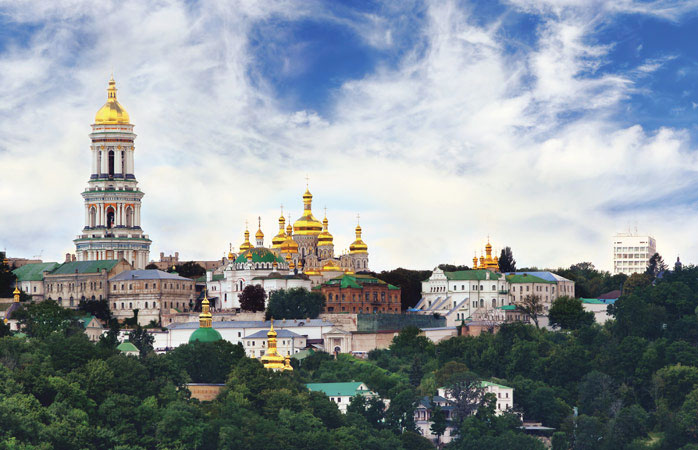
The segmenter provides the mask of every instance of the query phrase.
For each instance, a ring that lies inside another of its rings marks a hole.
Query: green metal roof
[[[260,247],[256,247],[246,251],[242,253],[236,258],[235,263],[243,263],[247,262],[247,257],[248,253],[252,253],[252,262],[254,263],[267,262],[272,263],[275,261],[278,263],[285,263],[284,259],[276,255],[267,248]]]
[[[399,290],[400,288],[368,275],[352,275],[344,274],[326,281],[327,282],[321,283],[326,286],[334,286],[339,285],[340,289],[351,288],[361,289],[366,285],[387,285],[388,289],[395,290]]]
[[[505,305],[498,307],[495,309],[499,309],[507,311],[510,310],[516,310],[516,305]]]
[[[117,346],[117,350],[118,350],[124,353],[129,352],[139,352],[138,348],[133,344],[129,341],[125,341],[123,342]]]
[[[305,386],[312,391],[319,391],[324,393],[328,396],[353,396],[360,393],[370,391],[359,391],[358,389],[362,382],[338,382],[334,383],[309,383]]]
[[[43,280],[43,271],[51,271],[55,269],[59,264],[55,262],[49,262],[43,263],[27,264],[16,269],[12,271],[19,281],[39,281]]]
[[[502,276],[501,274],[491,271],[484,269],[480,269],[476,270],[468,270],[449,272],[443,272],[448,280],[466,281],[467,280],[486,280],[489,273],[489,280],[499,280]]]
[[[82,325],[85,330],[94,317],[93,315],[84,315],[86,316],[82,316],[78,317],[78,321],[81,322]]]
[[[194,331],[191,335],[189,339],[189,344],[195,341],[206,342],[213,342],[222,340],[221,334],[216,330],[212,328],[202,328],[200,327]]]
[[[99,273],[104,268],[107,272],[115,267],[119,260],[100,260],[98,261],[79,261],[69,262],[61,264],[52,271],[51,274],[55,274],[94,273]]]
[[[502,388],[509,389],[513,389],[510,387],[499,384],[487,381],[482,381],[481,383],[481,387],[496,386]]]
[[[510,275],[505,278],[510,283],[535,283],[552,284],[556,283],[553,281],[546,280],[542,278],[532,275],[528,274],[519,274],[515,275]]]

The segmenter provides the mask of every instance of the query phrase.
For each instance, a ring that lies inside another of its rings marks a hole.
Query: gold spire
[[[349,246],[350,254],[367,253],[367,246],[362,239],[362,229],[359,221],[361,216],[357,215],[357,225],[355,229],[356,236],[356,240]]]
[[[272,238],[272,248],[280,248],[286,239],[285,226],[285,218],[283,215],[283,205],[281,205],[281,214],[278,220],[279,226],[279,231],[277,235]]]
[[[298,253],[299,246],[297,242],[293,238],[293,228],[290,221],[290,215],[289,220],[287,227],[286,237],[285,241],[281,244],[281,253],[293,254]]]
[[[257,240],[263,240],[264,236],[264,234],[261,229],[261,216],[258,216],[258,229],[255,236]]]
[[[478,259],[476,253],[473,258],[473,269],[478,269]]]
[[[252,248],[252,246],[250,242],[249,241],[249,232],[247,222],[246,220],[246,227],[244,235],[245,239],[245,241],[241,244],[240,248],[240,252],[243,252],[248,250]]]
[[[105,104],[97,113],[95,117],[95,124],[128,124],[130,120],[128,113],[123,106],[118,103],[116,96],[116,90],[115,83],[113,75],[109,81],[107,102]]]
[[[271,324],[269,332],[267,334],[268,339],[267,348],[264,355],[260,358],[265,368],[277,371],[284,369],[284,358],[277,352],[277,334],[274,330],[273,322],[275,321],[271,317]]]
[[[20,300],[20,291],[17,286],[16,286],[13,292],[13,297],[14,297],[13,301],[15,302],[19,302]]]
[[[200,328],[212,328],[212,316],[210,312],[209,302],[207,298],[207,291],[208,290],[204,289],[204,298],[201,304],[202,308],[202,311],[199,317],[200,323]]]
[[[233,261],[234,255],[232,251],[232,243],[229,243],[228,261],[231,262]]]

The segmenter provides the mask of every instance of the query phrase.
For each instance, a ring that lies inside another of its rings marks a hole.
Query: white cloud
[[[586,39],[597,23],[598,8],[616,11],[622,7],[598,2],[587,8],[580,2],[515,2],[514,7],[540,12],[543,22],[534,48],[512,55],[504,50],[499,22],[482,27],[452,1],[430,5],[417,33],[426,45],[407,53],[396,67],[380,66],[364,78],[344,83],[333,96],[332,114],[325,117],[307,110],[289,112],[266,80],[249,49],[248,34],[257,21],[292,20],[309,17],[329,19],[333,12],[318,2],[254,2],[190,4],[173,0],[159,3],[121,2],[98,8],[91,3],[25,3],[1,7],[15,20],[47,23],[31,40],[0,55],[0,112],[0,166],[3,170],[0,202],[14,206],[9,214],[0,214],[0,243],[12,253],[30,256],[44,249],[44,258],[54,259],[73,249],[71,240],[83,225],[81,193],[89,174],[88,134],[93,115],[104,101],[106,80],[113,65],[121,99],[136,126],[136,173],[144,193],[143,226],[154,242],[151,254],[179,251],[183,257],[214,259],[241,242],[244,222],[261,215],[267,240],[276,233],[279,203],[295,218],[300,214],[305,174],[310,174],[316,217],[326,205],[338,252],[352,242],[356,212],[360,212],[373,268],[429,268],[441,262],[468,263],[491,234],[494,246],[511,245],[520,265],[556,266],[587,260],[608,268],[610,236],[634,221],[655,234],[667,260],[681,249],[683,259],[695,261],[698,253],[691,225],[697,212],[674,205],[617,214],[608,211],[685,188],[698,168],[684,132],[667,128],[650,135],[638,126],[618,126],[612,119],[622,101],[633,89],[633,74],[596,75],[609,50]],[[351,15],[331,20],[348,24],[371,45],[385,50],[396,45],[393,4],[388,14]],[[623,1],[624,9],[639,12],[640,6]]]

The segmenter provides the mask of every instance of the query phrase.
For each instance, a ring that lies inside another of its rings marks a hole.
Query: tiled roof
[[[27,264],[16,269],[12,271],[19,281],[39,281],[43,280],[43,271],[51,271],[55,269],[59,264],[55,262],[48,262],[46,263]]]
[[[115,267],[119,260],[101,260],[97,261],[77,261],[62,263],[51,272],[52,275],[58,274],[91,273],[100,273],[104,268],[107,272]]]
[[[500,280],[501,274],[491,271],[484,269],[478,269],[476,270],[466,270],[450,272],[443,272],[447,279],[452,280],[462,281],[469,280],[486,280],[488,275],[490,280]]]
[[[191,279],[183,277],[176,274],[154,269],[149,269],[145,270],[128,270],[120,273],[109,280],[110,281],[144,280],[177,280],[190,281]]]
[[[276,330],[277,338],[298,338],[302,336],[289,330],[284,329]],[[266,330],[261,330],[250,335],[245,337],[244,339],[253,338],[266,338],[268,331]]]

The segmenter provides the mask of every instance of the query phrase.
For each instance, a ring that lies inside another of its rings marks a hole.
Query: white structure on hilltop
[[[92,167],[88,186],[82,194],[85,202],[85,227],[75,240],[78,261],[97,260],[116,260],[124,258],[136,269],[144,269],[149,260],[149,253],[151,241],[141,228],[141,200],[144,195],[138,188],[135,176],[134,155],[134,141],[136,137],[127,112],[117,101],[115,82],[112,76],[109,82],[107,103],[97,112],[90,136],[91,140]]]
[[[639,235],[636,233],[617,233],[613,239],[613,274],[622,274],[630,275],[644,272],[648,266],[649,260],[656,252],[656,240],[652,237],[648,235]]]

